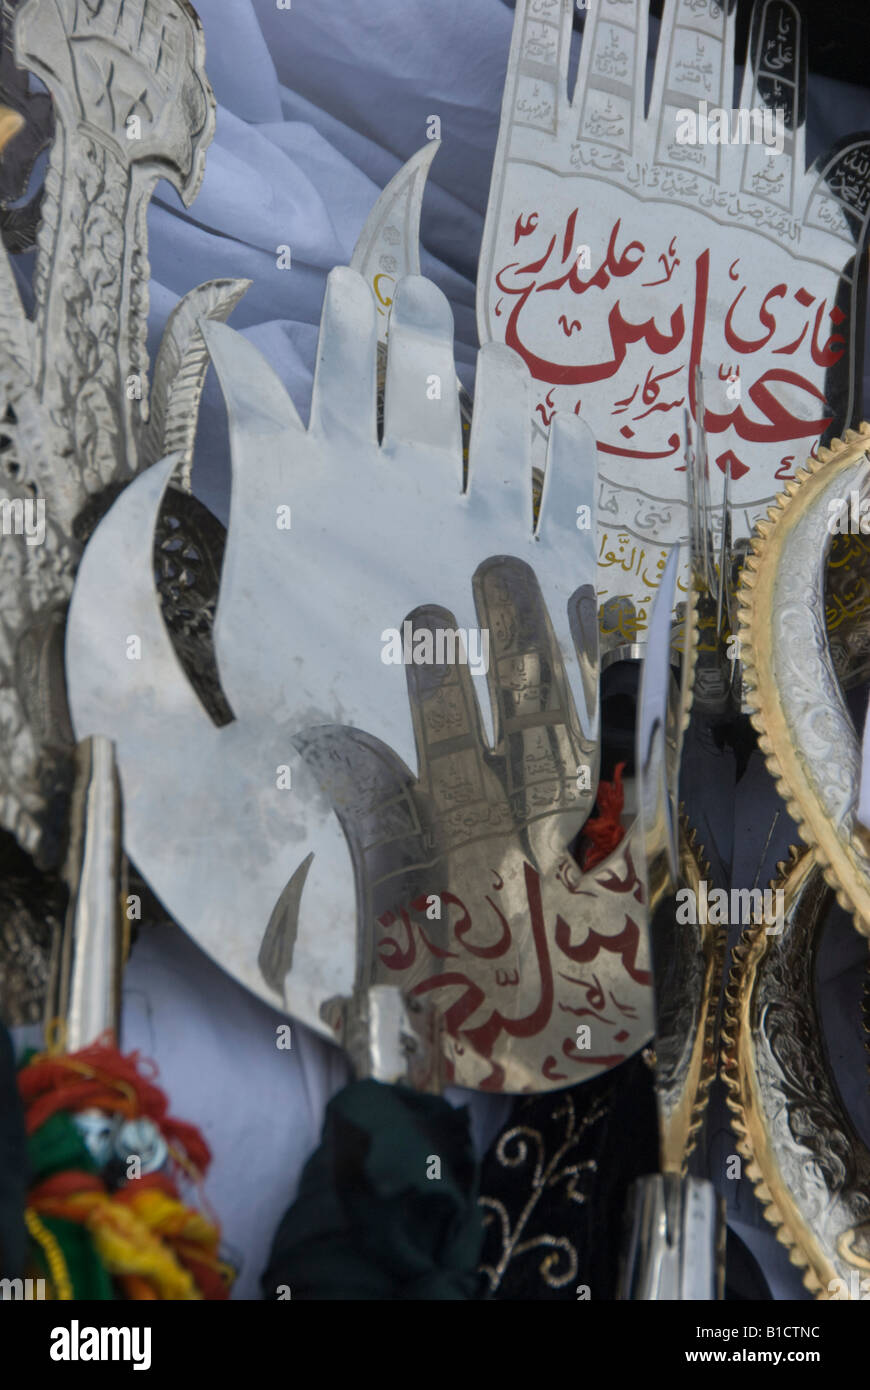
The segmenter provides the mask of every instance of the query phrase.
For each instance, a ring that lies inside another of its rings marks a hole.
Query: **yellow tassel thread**
[[[41,1248],[44,1254],[57,1300],[73,1300],[73,1291],[72,1282],[59,1243],[31,1208],[26,1208],[25,1213],[25,1221],[28,1231],[32,1238]]]
[[[162,1300],[199,1300],[202,1296],[192,1275],[179,1263],[171,1249],[163,1244],[163,1238],[181,1240],[203,1263],[215,1267],[219,1234],[201,1215],[163,1193],[152,1189],[138,1193],[131,1204],[113,1201],[106,1193],[80,1192],[60,1199],[42,1198],[39,1205],[46,1213],[84,1222],[91,1234],[96,1250],[109,1272],[118,1277],[133,1275],[149,1280]]]

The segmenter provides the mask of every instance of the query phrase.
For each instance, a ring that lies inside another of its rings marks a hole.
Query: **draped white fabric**
[[[272,0],[195,0],[206,32],[208,71],[220,106],[201,194],[187,211],[166,184],[160,184],[150,215],[152,355],[172,305],[193,285],[213,277],[246,276],[254,283],[231,319],[266,355],[307,417],[319,315],[327,272],[348,260],[378,191],[426,138],[427,118],[439,115],[443,142],[431,173],[423,217],[423,268],[446,292],[454,309],[460,374],[471,388],[475,350],[474,281],[513,15],[503,0],[295,0],[284,10]],[[303,1163],[317,1142],[324,1104],[347,1076],[341,1055],[300,1027],[293,1026],[291,1051],[278,1050],[275,1031],[281,1019],[225,976],[175,927],[142,933],[125,975],[124,1044],[155,1059],[176,1113],[202,1126],[216,1157],[206,1191],[243,1266],[234,1297],[259,1297],[258,1281],[274,1229],[293,1195]],[[225,519],[228,481],[225,424],[217,384],[210,372],[202,412],[194,485],[200,496]],[[811,152],[850,130],[870,128],[868,92],[819,79],[810,90]],[[761,1259],[781,1296],[800,1297],[799,1281],[743,1184],[731,1218]],[[830,968],[829,998],[838,998],[867,949],[847,930]],[[478,1141],[483,1146],[506,1113],[506,1102],[477,1099],[473,1108]],[[837,1045],[861,1067],[859,1020],[849,1006]],[[858,1122],[870,1133],[866,1090],[856,1082],[851,1087]],[[713,1147],[724,1159],[735,1144],[723,1130]],[[290,247],[292,269],[278,269],[278,247]],[[758,811],[750,833],[763,839]]]

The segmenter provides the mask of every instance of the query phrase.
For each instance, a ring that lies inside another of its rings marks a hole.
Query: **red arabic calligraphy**
[[[411,913],[425,913],[432,898],[428,893],[377,917],[383,930],[378,943],[378,959],[389,973],[414,971],[412,992],[417,995],[447,991],[444,1017],[447,1030],[460,1044],[469,1044],[491,1067],[481,1086],[496,1091],[504,1085],[504,1069],[493,1055],[500,1037],[529,1038],[542,1034],[552,1020],[555,1004],[555,976],[552,954],[554,948],[572,962],[591,965],[603,955],[617,956],[628,978],[643,987],[650,984],[650,974],[636,966],[641,937],[636,922],[626,913],[623,929],[612,937],[583,925],[584,941],[575,945],[571,939],[575,929],[557,911],[552,934],[546,928],[541,875],[527,862],[523,865],[526,902],[538,983],[527,1008],[519,1018],[494,1003],[494,992],[508,990],[515,1000],[522,973],[510,923],[497,901],[504,882],[497,875],[484,899],[495,933],[487,922],[483,935],[478,933],[469,908],[457,895],[445,890],[437,894],[447,919],[436,940]],[[585,991],[585,1003],[577,1007],[559,1000],[559,1009],[578,1017],[590,1015],[613,1031],[615,1042],[629,1037],[619,1019],[637,1017],[635,1006],[621,1002],[611,990],[606,994],[593,968],[590,979],[559,971],[559,978]],[[643,895],[630,856],[626,852],[626,873],[608,871],[595,877],[595,883],[619,894]],[[463,967],[463,953],[481,962],[502,961],[486,986],[486,975]],[[585,1051],[570,1058],[581,1064],[613,1065],[613,1055],[607,1063]],[[532,976],[523,965],[524,1003]],[[556,878],[563,883],[564,864]]]
[[[706,246],[690,262],[680,256],[676,231],[663,251],[625,233],[621,216],[614,219],[600,263],[582,268],[575,253],[580,208],[572,209],[560,233],[551,232],[541,253],[524,263],[515,260],[503,266],[494,277],[506,311],[504,341],[523,358],[535,379],[552,388],[535,408],[546,426],[560,404],[552,398],[555,387],[596,385],[632,370],[639,352],[653,359],[639,367],[635,385],[612,404],[611,415],[630,415],[631,423],[619,426],[620,440],[598,437],[600,452],[636,461],[663,460],[681,451],[682,436],[671,431],[664,446],[632,448],[636,423],[682,408],[688,398],[689,411],[696,420],[695,374],[711,324],[711,250]],[[823,435],[833,419],[822,390],[798,370],[766,365],[751,378],[751,358],[758,353],[793,356],[801,349],[820,377],[842,359],[847,349],[843,311],[799,284],[792,288],[784,278],[758,294],[743,278],[740,256],[726,270],[732,286],[715,316],[715,326],[738,361],[719,379],[740,381],[744,392],[729,393],[729,409],[705,406],[704,425],[708,435],[732,431],[738,439],[754,445],[786,444]],[[665,308],[659,299],[655,313],[639,311],[645,290],[665,286],[673,298]],[[520,236],[547,236],[536,212],[517,220],[515,245]],[[599,296],[624,284],[635,287],[631,308],[619,294],[609,306]],[[587,317],[572,313],[571,303],[584,295],[595,308]],[[732,477],[736,480],[751,470],[732,450]],[[631,280],[638,270],[655,262],[657,278]],[[532,341],[563,344],[558,360]],[[554,297],[552,317],[541,315],[542,297]],[[677,379],[688,375],[688,389],[680,390]],[[527,317],[535,305],[534,326]],[[662,383],[674,381],[666,395]],[[672,360],[682,348],[682,360]]]

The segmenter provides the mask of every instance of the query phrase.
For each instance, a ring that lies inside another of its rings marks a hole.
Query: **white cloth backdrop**
[[[423,268],[447,293],[454,309],[460,373],[472,387],[475,346],[474,281],[513,15],[503,0],[292,0],[292,9],[278,9],[275,0],[195,0],[205,28],[208,70],[220,108],[202,191],[189,211],[163,183],[151,208],[152,354],[172,305],[192,286],[211,277],[248,276],[254,284],[230,321],[263,351],[307,416],[318,322],[327,271],[348,261],[363,223],[382,186],[425,141],[427,117],[440,116],[443,144],[433,166],[424,208]],[[229,1246],[243,1262],[234,1297],[254,1299],[274,1228],[295,1190],[302,1165],[317,1143],[324,1104],[347,1077],[340,1054],[297,1025],[289,1053],[274,1045],[279,1017],[226,977],[175,927],[143,933],[125,974],[124,1044],[155,1059],[175,1112],[201,1125],[216,1154],[207,1193],[223,1222]],[[203,402],[195,481],[197,492],[225,520],[227,492],[226,421],[212,372]],[[819,79],[810,90],[811,153],[851,130],[870,127],[868,92]],[[731,1214],[782,1296],[801,1296],[797,1277],[745,1187]],[[505,1102],[477,1098],[472,1107],[478,1144],[483,1148],[506,1113]],[[857,938],[845,932],[839,961],[830,965],[835,993],[864,952]],[[850,1004],[841,1049],[861,1064],[858,1019]],[[850,1087],[865,1135],[869,1130],[865,1084]],[[277,269],[277,247],[291,247],[292,270]],[[730,1137],[722,1133],[716,1146],[729,1152]]]

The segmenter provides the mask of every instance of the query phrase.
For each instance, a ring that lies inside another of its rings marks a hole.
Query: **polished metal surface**
[[[725,1205],[709,1181],[693,1177],[681,1178],[674,1174],[659,1174],[638,1180],[629,1191],[627,1217],[628,1236],[617,1297],[623,1300],[646,1301],[712,1301],[724,1298]]]
[[[142,1176],[160,1171],[167,1163],[169,1156],[168,1146],[158,1125],[152,1120],[144,1116],[133,1119],[125,1119],[119,1125],[113,1140],[115,1157],[126,1165],[131,1158],[138,1158]]]
[[[711,1075],[706,1060],[721,956],[704,925],[679,925],[673,910],[673,895],[678,885],[677,818],[668,758],[668,706],[673,697],[670,671],[671,621],[679,555],[672,551],[653,607],[642,674],[636,728],[636,765],[638,817],[643,829],[643,871],[650,910],[649,927],[656,1019],[653,1057],[661,1173],[637,1180],[629,1195],[626,1244],[620,1281],[620,1298],[638,1300],[717,1299],[724,1287],[724,1205],[709,1181],[685,1175],[686,1160],[700,1125]],[[703,869],[684,855],[683,866],[689,870],[693,892]],[[707,573],[712,580],[712,566],[707,558]]]
[[[368,217],[353,252],[350,265],[371,287],[377,307],[378,352],[377,357],[377,406],[378,438],[382,439],[383,433],[389,323],[395,287],[404,276],[420,274],[420,227],[423,197],[432,160],[440,147],[440,140],[431,140],[404,164],[383,190]],[[467,481],[467,457],[473,406],[471,397],[457,376],[456,382],[463,438],[464,480]]]
[[[56,976],[47,1007],[46,1024],[50,1032],[59,1020],[65,1051],[76,1052],[108,1034],[119,1039],[123,931],[121,913],[121,802],[113,745],[107,738],[96,736],[84,740],[76,750],[76,772],[70,816],[70,841],[65,870],[70,900],[58,955]]]
[[[634,598],[643,641],[663,549],[684,541],[688,521],[682,480],[683,410],[707,429],[711,478],[730,468],[735,540],[746,536],[799,462],[834,427],[855,424],[860,404],[857,342],[861,334],[870,194],[870,154],[866,133],[849,136],[806,168],[806,53],[813,20],[788,0],[760,0],[754,7],[737,117],[734,108],[737,8],[726,0],[664,0],[648,111],[645,97],[650,0],[596,0],[584,8],[579,63],[573,92],[568,84],[575,0],[517,0],[478,277],[479,341],[505,342],[522,356],[535,379],[531,407],[535,463],[541,466],[553,413],[580,411],[596,436],[600,466],[598,591],[603,600],[623,592]],[[706,410],[698,400],[697,368],[703,368]],[[690,584],[685,553],[680,583]]]
[[[153,581],[154,523],[175,462],[171,459],[152,468],[123,492],[88,544],[68,622],[67,672],[72,706],[81,727],[108,730],[116,736],[125,802],[125,846],[166,907],[182,925],[201,924],[192,934],[232,974],[273,1003],[282,1004],[282,991],[265,986],[257,963],[261,939],[283,887],[312,845],[316,851],[311,880],[311,913],[300,932],[301,977],[316,989],[307,996],[304,984],[293,994],[291,1011],[317,1025],[321,1000],[351,993],[354,974],[353,951],[341,958],[342,929],[353,935],[353,878],[341,831],[313,787],[306,790],[304,774],[284,728],[266,720],[215,727],[185,676],[163,621]],[[127,660],[129,634],[141,638],[142,661]],[[280,767],[290,767],[293,787],[279,788]],[[298,810],[301,796],[310,812],[307,823]]]
[[[642,671],[636,725],[636,766],[638,813],[643,828],[645,869],[648,899],[652,904],[676,885],[678,872],[676,840],[676,812],[669,785],[667,748],[668,708],[671,698],[671,617],[676,589],[678,554],[671,551],[653,607]]]
[[[440,146],[439,140],[429,142],[407,161],[385,187],[368,217],[353,252],[349,267],[360,274],[372,290],[376,304],[379,342],[386,345],[394,289],[405,275],[420,275],[420,225],[423,197],[430,165]]]
[[[137,469],[138,431],[147,419],[148,395],[124,389],[131,375],[147,383],[147,207],[157,178],[167,178],[189,205],[202,182],[206,149],[214,132],[215,101],[204,72],[204,42],[200,24],[188,0],[146,0],[60,7],[51,0],[30,0],[18,10],[15,26],[16,59],[41,79],[53,97],[59,131],[51,151],[38,243],[35,322],[30,335],[32,343],[50,347],[34,354],[33,383],[43,427],[49,473],[45,488],[56,523],[68,532],[86,501],[112,483],[130,478]],[[96,360],[88,347],[96,333],[103,349]],[[75,465],[59,471],[54,459],[73,458]]]
[[[727,607],[721,600],[731,557],[721,551],[718,569],[713,565],[703,431],[699,431],[699,447],[690,450],[687,465],[690,564],[693,584],[680,624],[682,656],[678,689],[671,692],[667,738],[667,794],[660,785],[657,799],[675,824],[679,805],[679,872],[676,876],[660,851],[658,872],[653,861],[647,873],[661,882],[649,924],[656,1002],[655,1070],[661,1171],[685,1175],[688,1159],[702,1132],[709,1092],[716,1069],[718,1013],[726,933],[697,914],[690,923],[677,921],[675,887],[691,890],[695,903],[712,876],[706,836],[716,829],[713,846],[719,861],[722,844],[719,822],[733,823],[734,763],[713,732],[712,721],[732,711],[721,692],[730,686],[728,663],[724,663]],[[648,662],[657,648],[660,668],[664,633],[659,633],[655,650],[650,642]],[[641,795],[649,774],[641,761]],[[663,594],[665,612],[671,596]],[[717,673],[716,681],[709,680],[710,669]],[[718,596],[720,613],[714,620]],[[653,621],[658,622],[658,599]]]
[[[636,824],[608,860],[582,875],[568,850],[593,806],[598,777],[598,655],[594,592],[595,464],[587,430],[567,416],[552,433],[540,514],[533,525],[526,374],[514,354],[493,346],[481,352],[466,488],[448,306],[436,287],[412,275],[397,288],[391,312],[383,443],[376,432],[377,305],[359,275],[341,268],[329,277],[308,431],[261,354],[240,336],[216,324],[201,323],[226,398],[231,430],[233,494],[215,632],[217,667],[235,722],[215,729],[184,678],[161,623],[147,555],[171,460],[157,466],[121,496],[88,547],[70,613],[66,665],[76,728],[106,730],[118,741],[129,852],[167,908],[238,980],[323,1031],[320,1005],[361,985],[387,982],[435,1000],[447,1020],[447,1058],[456,1080],[488,1089],[545,1089],[598,1073],[643,1045],[652,1029]],[[312,851],[297,905],[289,915],[275,906]],[[127,659],[128,635],[141,637],[141,660]]]
[[[769,520],[759,525],[745,568],[739,595],[742,649],[747,696],[769,768],[804,841],[810,846],[841,906],[852,912],[857,930],[870,937],[870,844],[858,816],[862,770],[861,748],[833,660],[825,623],[827,559],[832,541],[831,519],[854,489],[861,495],[868,485],[870,425],[864,424],[811,459],[771,510]]]
[[[844,1103],[826,1045],[817,987],[817,959],[834,897],[811,853],[794,849],[772,885],[783,893],[783,931],[770,932],[762,921],[746,930],[734,952],[723,1032],[722,1067],[739,1152],[764,1212],[793,1263],[803,1269],[803,1284],[819,1299],[866,1300],[870,1287],[867,1274],[870,1251],[870,1150]]]
[[[188,292],[177,304],[167,320],[155,361],[147,422],[140,436],[139,468],[143,470],[172,453],[178,460],[176,486],[190,491],[194,444],[200,399],[209,361],[208,352],[199,325],[201,320],[225,321],[252,283],[243,279],[219,279],[204,283]]]
[[[387,1084],[405,1084],[419,1091],[439,1094],[444,1086],[443,1021],[430,1003],[404,997],[396,985],[378,984],[358,989],[348,1000],[332,1001],[325,1006],[325,1014],[335,1021],[336,1036],[347,1054],[357,1079],[371,1078]]]
[[[90,1108],[76,1112],[72,1120],[98,1170],[102,1169],[111,1161],[121,1118],[118,1114],[109,1114],[102,1110]]]
[[[683,681],[677,689],[670,674],[671,615],[677,571],[677,553],[673,550],[654,605],[642,674],[636,728],[636,768],[638,816],[644,831],[643,873],[650,908],[649,931],[655,1003],[655,1035],[653,1056],[661,1170],[682,1176],[702,1120],[712,1074],[710,1058],[722,961],[720,933],[699,919],[683,924],[676,919],[674,894],[680,885],[695,894],[708,869],[693,831],[679,821],[671,766],[674,750],[668,738],[669,706],[683,710]]]
[[[147,207],[158,177],[169,181],[188,205],[199,188],[215,118],[215,101],[205,75],[201,25],[187,0],[147,0],[59,6],[51,0],[27,0],[9,11],[16,63],[42,80],[54,103],[54,135],[42,193],[34,275],[35,319],[26,318],[5,249],[0,251],[0,314],[3,324],[2,456],[0,498],[28,524],[4,529],[0,551],[0,584],[6,597],[0,619],[0,822],[43,867],[57,868],[62,849],[56,808],[68,791],[72,745],[62,671],[63,617],[84,538],[118,486],[178,442],[175,433],[193,429],[206,358],[204,344],[182,308],[171,317],[149,392],[146,340],[148,305]],[[194,291],[193,316],[226,314],[244,286],[233,281]],[[24,164],[47,136],[39,111],[21,153]]]

